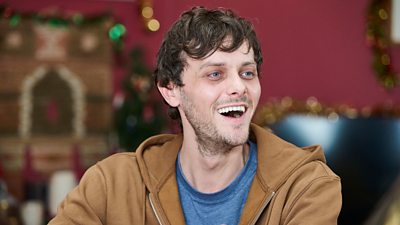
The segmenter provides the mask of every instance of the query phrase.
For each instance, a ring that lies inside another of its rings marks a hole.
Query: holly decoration
[[[390,90],[394,88],[399,84],[398,75],[394,70],[391,60],[390,48],[391,44],[389,36],[389,24],[390,18],[389,10],[390,4],[389,0],[372,0],[372,1],[368,10],[367,23],[367,32],[366,41],[368,46],[370,47],[373,54],[373,58],[372,65],[377,77],[379,82],[385,89]]]

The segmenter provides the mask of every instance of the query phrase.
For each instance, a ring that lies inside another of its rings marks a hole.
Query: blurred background
[[[261,71],[262,94],[258,111],[253,121],[300,146],[321,144],[325,151],[328,165],[342,178],[343,206],[338,224],[400,224],[400,89],[399,85],[400,57],[400,0],[319,1],[315,0],[286,1],[174,0],[72,0],[68,1],[50,0],[0,0],[0,224],[45,224],[54,215],[59,202],[69,190],[75,186],[86,169],[98,161],[116,152],[133,151],[141,141],[154,134],[180,131],[174,123],[167,118],[165,105],[154,87],[151,77],[156,55],[164,34],[183,11],[197,5],[209,7],[227,7],[253,22],[262,46],[264,61]]]

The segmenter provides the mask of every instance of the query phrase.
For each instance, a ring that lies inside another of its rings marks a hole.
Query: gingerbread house
[[[10,21],[0,19],[0,161],[4,168],[4,176],[11,192],[19,199],[24,199],[22,170],[26,164],[24,157],[27,148],[31,152],[33,169],[46,179],[55,171],[73,168],[73,150],[78,147],[82,165],[85,169],[107,155],[109,150],[109,137],[112,126],[112,49],[107,36],[107,27],[105,23],[99,23],[82,26],[53,24],[48,22],[37,22],[33,18],[21,21],[17,24],[10,25]]]

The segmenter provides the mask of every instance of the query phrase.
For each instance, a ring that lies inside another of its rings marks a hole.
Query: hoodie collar
[[[251,123],[251,133],[250,137],[257,145],[258,164],[257,173],[263,183],[270,188],[277,189],[286,179],[293,172],[299,167],[311,161],[320,160],[318,161],[326,162],[322,149],[318,146],[312,146],[302,149],[294,145],[283,140],[264,128]],[[141,144],[136,152],[137,157],[142,176],[147,187],[152,192],[158,192],[166,181],[168,177],[175,174],[175,164],[179,150],[182,144],[183,138],[182,134],[175,135],[167,134],[151,137]]]
[[[323,151],[319,146],[314,146],[302,149],[281,139],[265,129],[254,124],[251,124],[251,132],[250,139],[257,144],[257,149],[258,163],[256,175],[249,193],[248,200],[246,203],[241,222],[252,220],[257,218],[255,209],[259,208],[260,204],[264,204],[274,191],[278,189],[296,169],[309,162],[317,160],[325,162]],[[172,135],[168,134],[151,137],[141,144],[136,152],[137,159],[144,183],[149,191],[154,197],[153,201],[160,210],[162,221],[168,221],[172,224],[184,224],[183,215],[180,205],[179,194],[177,188],[175,166],[177,156],[182,144],[183,138],[182,134]]]
[[[252,123],[251,128],[253,136],[257,144],[258,154],[258,164],[257,173],[261,181],[267,187],[277,190],[296,169],[309,162],[317,160],[326,163],[323,151],[320,146],[312,146],[304,148],[300,148],[278,137],[267,130]]]

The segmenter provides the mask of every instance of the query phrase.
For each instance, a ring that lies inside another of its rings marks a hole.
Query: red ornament
[[[3,17],[7,19],[11,17],[13,13],[13,11],[10,7],[6,7],[5,11],[4,9]]]

